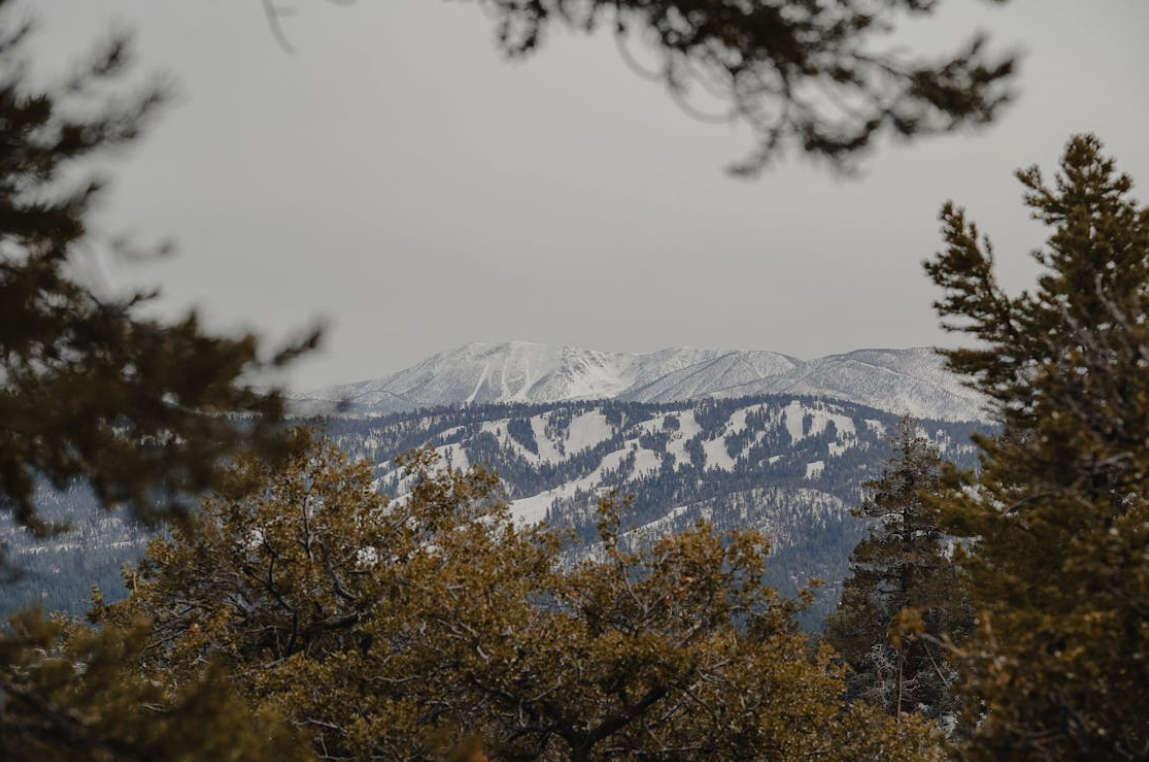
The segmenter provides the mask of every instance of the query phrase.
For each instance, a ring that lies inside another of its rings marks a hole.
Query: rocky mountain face
[[[438,406],[495,403],[549,403],[593,399],[667,403],[702,398],[721,398],[790,393],[854,402],[916,417],[958,421],[983,418],[981,399],[945,370],[940,359],[930,348],[862,350],[805,361],[774,352],[741,350],[668,349],[642,354],[610,353],[565,346],[511,342],[470,344],[431,357],[410,368],[377,379],[321,389],[294,397],[295,408],[302,413],[326,413],[337,409],[349,415],[382,415]]]

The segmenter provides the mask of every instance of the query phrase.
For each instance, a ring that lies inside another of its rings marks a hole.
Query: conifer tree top
[[[125,39],[114,39],[74,76],[56,86],[38,87],[30,83],[23,55],[29,28],[18,24],[7,0],[0,2],[0,427],[0,509],[11,510],[19,521],[42,532],[50,529],[34,502],[38,481],[44,478],[60,489],[78,480],[89,483],[102,504],[128,506],[137,517],[149,520],[185,511],[189,497],[219,484],[221,458],[246,445],[270,453],[287,446],[276,425],[282,411],[281,395],[252,386],[253,375],[263,368],[285,363],[316,340],[313,336],[273,357],[261,356],[255,336],[218,336],[203,331],[194,312],[172,323],[143,315],[154,294],[141,292],[109,297],[98,295],[75,278],[73,263],[104,244],[90,231],[89,216],[103,182],[86,174],[86,159],[133,142],[164,99],[163,87],[151,86],[132,94],[123,81],[130,59]]]

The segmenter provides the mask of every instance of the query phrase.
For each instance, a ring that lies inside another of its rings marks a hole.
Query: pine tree
[[[946,636],[959,638],[970,629],[973,614],[957,589],[957,573],[949,556],[937,514],[927,497],[938,491],[942,461],[936,448],[919,434],[917,420],[903,419],[893,439],[895,454],[879,478],[865,484],[866,498],[854,514],[870,521],[870,532],[851,553],[851,576],[845,581],[839,609],[828,619],[824,638],[844,656],[852,671],[849,681],[852,694],[894,715],[915,711],[932,718],[950,718],[956,710],[946,690],[955,677],[944,649],[937,641]],[[920,619],[921,632],[930,637],[898,638],[900,617],[912,610]]]
[[[270,358],[259,358],[255,337],[215,337],[202,331],[194,314],[172,323],[142,315],[151,294],[100,297],[75,277],[77,260],[101,246],[87,224],[102,182],[85,174],[87,160],[134,141],[164,99],[161,87],[125,94],[123,79],[130,63],[125,39],[113,39],[88,65],[57,86],[44,88],[32,82],[24,55],[29,28],[14,22],[10,1],[0,0],[0,509],[41,534],[58,528],[44,518],[34,498],[41,479],[60,489],[85,481],[105,507],[127,507],[136,518],[153,521],[184,513],[201,491],[220,486],[227,457],[244,448],[270,455],[288,452],[294,443],[281,430],[282,398],[250,385],[259,369],[286,362],[315,341],[313,337]],[[141,655],[147,629],[133,622],[99,631],[30,613],[14,618],[11,631],[0,636],[0,755],[3,759],[84,760],[300,759],[299,747],[269,711],[249,712],[215,673],[177,684],[161,673],[145,678],[131,663]]]
[[[1081,134],[1069,141],[1052,186],[1035,167],[1018,173],[1034,216],[1052,229],[1046,247],[1034,255],[1044,269],[1035,291],[1011,297],[996,283],[992,250],[960,210],[948,205],[943,212],[946,247],[926,268],[946,296],[936,306],[951,330],[967,331],[981,340],[981,348],[947,352],[950,365],[988,396],[1005,429],[999,438],[981,437],[981,475],[949,473],[945,497],[938,502],[952,531],[975,539],[959,557],[979,612],[976,634],[958,651],[965,708],[978,730],[966,750],[969,759],[1049,759],[1118,760],[1149,759],[1149,437],[1149,210],[1130,197],[1132,181],[1118,171],[1095,137]]]
[[[75,278],[76,261],[102,245],[90,232],[88,216],[103,184],[97,177],[84,178],[87,160],[134,141],[165,98],[162,86],[125,94],[123,81],[130,60],[125,39],[113,39],[86,67],[56,87],[39,87],[31,81],[24,56],[29,28],[15,24],[10,0],[0,0],[0,510],[10,510],[21,523],[43,532],[50,528],[38,514],[33,495],[40,478],[61,489],[78,480],[88,482],[102,504],[129,508],[137,518],[152,520],[187,510],[191,497],[217,485],[227,455],[248,445],[268,453],[284,449],[278,423],[283,407],[279,393],[261,391],[250,383],[261,368],[286,362],[315,341],[314,336],[269,358],[261,358],[253,335],[232,338],[204,333],[195,314],[170,323],[141,314],[152,294],[100,297]]]

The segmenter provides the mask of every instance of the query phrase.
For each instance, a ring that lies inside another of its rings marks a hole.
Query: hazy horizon
[[[158,283],[168,311],[198,304],[212,328],[250,327],[278,341],[320,320],[328,324],[324,349],[295,368],[289,381],[297,390],[378,377],[468,342],[520,340],[630,353],[680,346],[763,349],[807,359],[861,348],[953,345],[959,338],[941,332],[929,303],[937,296],[919,264],[939,248],[937,211],[948,198],[964,206],[995,243],[1002,283],[1015,292],[1031,283],[1036,268],[1027,255],[1044,237],[1024,208],[1013,170],[1036,162],[1049,174],[1071,133],[1093,130],[1133,179],[1149,183],[1148,106],[1142,91],[1149,3],[1123,0],[1100,5],[1061,0],[1015,0],[1006,6],[949,0],[931,20],[914,23],[895,39],[923,52],[951,50],[977,28],[987,29],[995,50],[1021,49],[1020,99],[989,129],[902,145],[882,144],[851,180],[794,157],[753,181],[731,179],[722,169],[753,148],[747,130],[697,123],[681,111],[662,89],[632,74],[607,35],[553,35],[537,55],[522,63],[504,62],[493,46],[491,23],[474,4],[404,0],[346,6],[302,3],[283,26],[297,53],[278,48],[258,2],[153,4],[144,0],[62,1],[28,7],[40,19],[36,68],[59,73],[112,26],[135,29],[141,72],[163,70],[179,84],[179,100],[115,169],[101,226],[176,240],[180,256],[148,265],[100,262],[90,268],[109,288]]]

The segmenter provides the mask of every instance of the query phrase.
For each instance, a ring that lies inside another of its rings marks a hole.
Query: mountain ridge
[[[707,398],[727,398],[784,393],[843,400],[915,417],[958,421],[987,419],[983,398],[945,369],[943,360],[931,347],[861,349],[804,360],[768,350],[726,350],[671,347],[644,353],[608,352],[564,345],[513,342],[474,342],[441,352],[397,372],[364,381],[330,386],[291,396],[293,410],[300,414],[329,414],[335,410],[361,415],[383,415],[428,407],[492,403],[545,403],[593,399],[645,402],[670,402]]]

